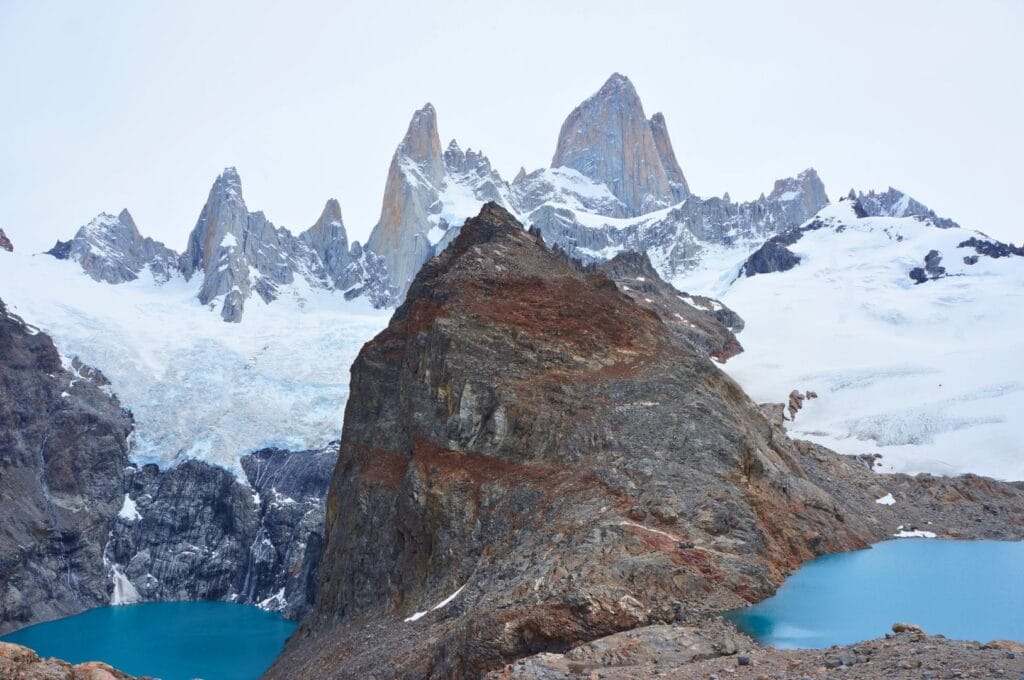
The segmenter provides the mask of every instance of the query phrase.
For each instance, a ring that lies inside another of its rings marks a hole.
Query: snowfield
[[[848,200],[825,207],[814,219],[827,223],[788,247],[802,259],[792,270],[737,279],[742,263],[759,242],[705,247],[699,266],[671,282],[683,292],[720,299],[744,318],[746,325],[739,338],[746,351],[723,366],[757,402],[785,402],[792,389],[817,392],[787,426],[790,433],[848,454],[881,453],[878,470],[952,475],[969,472],[1024,481],[1024,435],[1019,425],[1024,403],[1024,257],[978,257],[975,265],[963,262],[976,251],[956,246],[979,233],[957,228],[942,229],[912,217],[856,217]],[[138,281],[116,285],[93,282],[76,264],[38,255],[0,253],[0,295],[14,312],[51,335],[66,359],[76,356],[107,374],[114,391],[135,416],[134,458],[166,465],[193,456],[237,470],[239,455],[261,447],[318,448],[340,435],[351,364],[362,345],[386,326],[392,311],[373,310],[365,301],[344,302],[342,294],[310,289],[303,281],[281,289],[281,299],[266,306],[253,296],[241,324],[224,323],[217,312],[220,299],[204,309],[196,300],[199,278],[189,283],[178,277],[158,286],[146,271]],[[948,276],[916,285],[909,275],[932,249],[940,252]],[[570,194],[584,191],[578,177],[551,171],[546,177]],[[468,192],[452,203],[468,209]],[[435,236],[450,241],[453,229]]]
[[[790,434],[849,454],[881,453],[879,470],[950,475],[971,472],[1010,480],[1024,480],[1024,310],[1024,257],[979,258],[975,265],[965,265],[964,257],[976,254],[973,248],[957,248],[958,244],[979,233],[964,229],[941,229],[913,218],[883,217],[856,218],[847,200],[827,207],[817,215],[832,225],[806,234],[789,248],[802,259],[794,269],[731,281],[706,275],[713,271],[736,274],[742,257],[700,267],[705,275],[673,282],[683,290],[719,298],[743,317],[747,325],[738,338],[746,350],[723,366],[757,402],[785,402],[790,390],[814,390],[820,398],[807,400],[793,422],[787,424]],[[909,276],[910,269],[923,266],[926,253],[939,250],[948,276],[916,285]]]
[[[238,471],[238,459],[243,453],[269,446],[297,449],[319,448],[340,436],[344,407],[348,395],[349,369],[361,346],[387,325],[392,310],[375,310],[363,300],[345,302],[342,293],[310,289],[299,276],[294,287],[281,287],[282,298],[267,306],[253,296],[241,324],[224,323],[218,312],[219,299],[206,309],[196,299],[201,277],[188,282],[177,276],[158,286],[146,270],[137,281],[114,285],[93,281],[74,263],[46,256],[4,252],[0,262],[0,296],[12,311],[51,335],[63,356],[77,356],[109,377],[114,392],[135,417],[134,460],[165,465],[193,456]]]

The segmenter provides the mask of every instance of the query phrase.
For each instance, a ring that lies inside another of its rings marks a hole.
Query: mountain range
[[[691,193],[672,146],[663,114],[648,117],[629,78],[614,73],[598,91],[569,114],[558,136],[551,167],[518,174],[511,183],[502,178],[482,152],[462,149],[455,140],[442,150],[435,108],[429,104],[416,111],[390,163],[380,217],[365,245],[349,242],[338,201],[329,199],[315,224],[297,235],[270,222],[262,212],[249,212],[237,170],[228,167],[215,181],[181,255],[159,242],[142,237],[129,212],[100,215],[79,229],[70,241],[60,241],[48,252],[57,258],[75,260],[95,280],[116,284],[135,279],[147,270],[158,285],[175,276],[201,280],[198,302],[220,312],[225,321],[240,322],[248,301],[255,295],[267,304],[280,297],[282,287],[298,285],[341,292],[349,299],[364,297],[377,307],[388,307],[400,302],[418,268],[448,245],[466,219],[492,200],[544,234],[544,239],[583,261],[604,261],[623,251],[647,252],[657,270],[669,281],[696,267],[708,247],[752,248],[765,238],[801,224],[829,202],[822,183],[812,168],[776,183],[769,194],[747,203],[734,203],[728,197],[703,199]]]

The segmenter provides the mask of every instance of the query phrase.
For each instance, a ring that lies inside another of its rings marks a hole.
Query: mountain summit
[[[552,168],[569,167],[605,186],[626,205],[630,216],[636,216],[684,200],[690,192],[671,146],[663,116],[658,114],[650,120],[646,118],[641,101],[629,79],[615,72],[605,83],[600,90],[573,110],[562,125],[552,163]]]

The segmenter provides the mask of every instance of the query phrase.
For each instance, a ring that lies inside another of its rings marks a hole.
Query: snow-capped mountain
[[[467,218],[475,215],[485,201],[495,201],[541,231],[546,241],[585,262],[601,262],[627,251],[646,252],[662,276],[670,279],[699,266],[704,250],[719,248],[754,249],[766,238],[800,224],[829,202],[822,183],[812,168],[795,177],[777,181],[771,193],[752,202],[734,203],[728,197],[703,199],[692,195],[673,149],[664,116],[658,112],[648,119],[631,81],[614,73],[599,91],[573,110],[562,125],[551,167],[519,173],[510,185],[503,180],[482,153],[462,152],[454,140],[442,154],[435,108],[429,104],[416,112],[391,162],[380,219],[366,245],[386,261],[389,279],[400,299],[421,264],[447,246]]]
[[[0,289],[22,315],[52,334],[63,352],[103,369],[137,417],[137,450],[144,459],[170,461],[192,456],[233,464],[241,453],[272,444],[312,449],[337,436],[337,419],[347,388],[346,377],[313,370],[330,357],[332,366],[345,365],[358,347],[384,325],[385,314],[372,311],[399,302],[420,265],[450,244],[463,222],[489,200],[497,202],[573,258],[598,265],[626,253],[643,253],[655,272],[687,295],[636,293],[644,300],[669,300],[708,309],[719,298],[748,322],[738,341],[748,350],[726,365],[760,401],[782,402],[794,387],[819,392],[791,426],[849,453],[884,449],[888,465],[915,470],[913,447],[898,458],[899,437],[869,436],[868,420],[893,406],[876,395],[849,405],[842,401],[856,390],[804,377],[822,375],[833,360],[843,376],[862,370],[888,376],[909,371],[868,362],[854,350],[889,359],[898,356],[882,339],[907,337],[901,365],[950,372],[961,360],[908,348],[936,346],[944,313],[962,321],[963,347],[977,365],[991,351],[1012,364],[1020,345],[1004,356],[987,345],[1000,335],[979,332],[1018,293],[1020,258],[987,258],[1020,251],[967,231],[896,189],[856,194],[832,206],[814,169],[777,181],[768,194],[748,202],[693,196],[672,146],[663,114],[648,117],[630,80],[615,73],[600,89],[569,114],[556,141],[552,167],[521,172],[508,184],[482,153],[440,143],[436,111],[429,103],[415,113],[391,161],[380,218],[365,246],[349,241],[338,201],[329,200],[316,224],[296,236],[246,206],[238,173],[229,167],[214,183],[182,255],[141,236],[129,214],[99,216],[49,253],[76,262],[95,282],[82,286],[67,265],[17,257],[0,274]],[[926,403],[934,396],[927,382],[912,383],[893,381],[905,404]],[[249,327],[245,334],[220,329],[208,310]],[[1006,456],[1015,439],[1003,437],[986,449],[994,460]],[[954,441],[941,424],[942,433],[910,437],[927,448],[929,441]],[[816,421],[830,402],[851,415]],[[170,418],[164,404],[184,400],[185,416]],[[1015,386],[985,404],[1015,404]],[[933,410],[921,416],[933,423],[955,422]],[[217,394],[218,407],[184,394]],[[42,277],[61,287],[24,285],[31,277]],[[960,291],[934,299],[924,286]],[[952,456],[946,470],[976,469]],[[828,336],[838,323],[850,347]],[[899,313],[877,312],[891,299]],[[921,461],[920,469],[942,469],[941,465]],[[880,331],[878,315],[894,318]],[[271,397],[254,403],[253,391]],[[943,386],[959,384],[950,373]]]
[[[816,392],[787,425],[792,434],[849,454],[880,454],[879,469],[946,474],[973,472],[1006,479],[1024,479],[1019,416],[1024,408],[1024,318],[1018,312],[1024,305],[1024,250],[960,227],[892,188],[886,193],[853,195],[823,209],[799,228],[771,239],[746,260],[723,258],[703,266],[723,272],[719,279],[677,283],[719,298],[742,316],[747,325],[739,337],[746,351],[723,367],[759,402],[784,402],[792,390]]]
[[[71,241],[59,242],[47,253],[59,259],[68,259],[78,263],[92,279],[109,283],[121,283],[137,279],[144,268],[148,269],[156,282],[164,283],[178,270],[178,255],[163,244],[152,239],[142,237],[128,209],[115,216],[104,212],[80,228]]]
[[[160,242],[142,236],[127,209],[116,217],[104,212],[79,229],[73,239],[59,242],[46,254],[76,262],[92,279],[115,285],[136,280],[145,269],[152,274],[152,284],[163,285],[175,276],[190,281],[196,276],[200,283],[196,296],[199,303],[219,312],[225,321],[240,322],[246,303],[255,294],[266,304],[283,295],[283,289],[301,280],[306,287],[344,291],[348,299],[364,295],[374,306],[385,307],[394,301],[386,282],[382,260],[356,243],[349,245],[338,201],[330,198],[316,223],[296,237],[286,228],[275,227],[262,212],[249,212],[244,199],[240,178],[235,168],[227,168],[215,181],[188,240],[186,251],[180,255]]]

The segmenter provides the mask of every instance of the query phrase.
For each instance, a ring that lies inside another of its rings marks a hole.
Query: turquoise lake
[[[161,602],[97,608],[78,615],[32,626],[0,638],[32,648],[43,657],[53,656],[75,663],[93,660],[104,661],[132,675],[149,675],[168,680],[253,680],[269,667],[297,625],[276,613],[267,612],[252,606],[220,602]]]
[[[901,539],[881,543],[868,550],[825,556],[804,565],[785,582],[774,597],[728,615],[738,626],[760,642],[784,648],[820,648],[883,636],[896,621],[920,625],[927,633],[984,642],[994,639],[1024,640],[1024,542],[950,541],[927,539]]]

